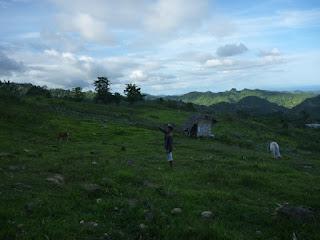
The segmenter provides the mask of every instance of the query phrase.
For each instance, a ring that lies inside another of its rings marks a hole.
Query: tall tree
[[[110,91],[110,87],[111,83],[108,79],[107,77],[98,77],[97,80],[94,81],[94,83],[96,94],[95,98],[96,102],[101,102],[106,103],[111,101],[112,95]]]
[[[72,89],[71,94],[71,95],[74,100],[79,102],[83,100],[85,96],[84,92],[82,92],[82,88],[80,87],[76,87]]]
[[[132,103],[143,100],[144,96],[141,92],[141,88],[140,88],[134,84],[126,84],[126,89],[125,87],[124,93],[127,97],[127,101],[131,103]]]

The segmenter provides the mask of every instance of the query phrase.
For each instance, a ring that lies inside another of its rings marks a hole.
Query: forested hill
[[[196,104],[209,106],[215,104],[223,102],[231,103],[235,103],[246,97],[252,96],[259,97],[268,101],[279,105],[284,107],[291,108],[301,103],[308,98],[314,97],[318,94],[314,92],[303,92],[299,91],[293,92],[283,92],[260,90],[256,90],[244,89],[239,91],[235,89],[232,89],[229,91],[214,93],[209,91],[207,92],[191,92],[183,95],[177,96],[171,96],[165,97],[174,100],[181,100],[181,101],[194,103]]]

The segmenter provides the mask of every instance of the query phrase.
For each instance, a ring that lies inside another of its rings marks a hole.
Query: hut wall
[[[212,132],[211,134],[211,128],[212,126],[211,121],[206,121],[202,120],[198,122],[197,136],[200,137],[205,136],[203,137],[211,136]]]

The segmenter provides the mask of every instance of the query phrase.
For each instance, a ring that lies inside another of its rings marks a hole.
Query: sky
[[[99,76],[108,77],[112,84],[112,91],[122,93],[126,83],[134,83],[141,87],[143,92],[155,95],[183,94],[192,91],[223,91],[233,88],[267,89],[272,90],[320,90],[320,1],[316,0],[210,0],[33,0],[0,0],[0,80],[31,83],[52,88],[63,88],[68,89],[79,86],[86,90],[93,89],[92,83]]]

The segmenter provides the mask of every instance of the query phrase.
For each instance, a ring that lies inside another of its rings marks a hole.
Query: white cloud
[[[280,50],[277,48],[273,48],[273,49],[266,51],[267,50],[262,50],[259,52],[259,56],[265,57],[268,56],[280,56],[281,54]]]
[[[91,41],[95,41],[99,43],[111,44],[115,43],[112,34],[109,32],[107,32],[107,24],[102,20],[98,19],[87,13],[77,13],[72,16],[63,14],[59,16],[60,25],[64,31],[72,31],[77,32],[85,39]]]
[[[143,81],[147,79],[147,75],[141,70],[133,70],[129,76],[130,79],[136,82]]]
[[[45,54],[52,57],[56,57],[59,56],[59,52],[53,49],[46,49],[44,52]]]
[[[201,28],[204,21],[208,16],[208,0],[156,0],[152,1],[138,0],[133,1],[129,0],[94,0],[90,1],[80,0],[74,1],[50,0],[61,10],[57,17],[61,31],[72,31],[80,34],[86,40],[108,45],[114,43],[118,35],[126,31],[131,31],[135,37],[132,40],[152,39],[159,40],[163,37],[176,36],[181,33],[188,33],[192,30]]]
[[[150,10],[144,20],[144,24],[150,32],[161,33],[167,34],[183,30],[197,26],[201,26],[202,21],[204,17],[206,17],[208,4],[206,0],[159,0],[149,7]]]
[[[206,61],[205,66],[208,67],[227,66],[230,66],[234,64],[234,61],[230,59],[210,59]]]

